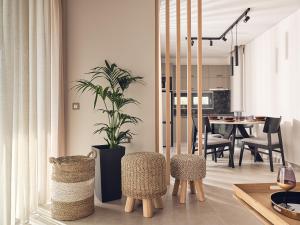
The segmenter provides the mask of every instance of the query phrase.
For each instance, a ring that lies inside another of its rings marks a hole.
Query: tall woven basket
[[[91,215],[94,211],[94,195],[95,163],[95,159],[97,155],[96,151],[92,150],[87,156],[67,156],[55,158],[51,157],[49,160],[52,165],[51,192],[51,215],[54,219],[61,220],[76,220]]]

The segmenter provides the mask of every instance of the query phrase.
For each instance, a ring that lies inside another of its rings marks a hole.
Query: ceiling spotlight
[[[210,46],[213,46],[213,42],[214,41],[210,40]]]
[[[250,18],[248,15],[246,15],[244,21],[244,23],[247,23]]]
[[[191,40],[191,46],[195,45],[194,44],[194,40]]]
[[[227,40],[227,39],[224,35],[222,39],[222,40],[226,42]]]

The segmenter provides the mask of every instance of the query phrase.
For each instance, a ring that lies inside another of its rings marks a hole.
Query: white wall
[[[245,52],[245,77],[244,104],[247,114],[262,115],[279,116],[283,116],[283,140],[285,144],[285,149],[288,161],[295,163],[300,165],[300,99],[300,41],[300,11],[296,12],[272,28],[246,45]],[[276,50],[278,53],[278,57],[276,60]],[[286,35],[288,40],[286,43]]]
[[[103,65],[105,59],[117,63],[119,66],[131,70],[134,74],[144,76],[145,86],[136,86],[129,90],[128,95],[135,98],[141,102],[140,106],[133,106],[127,109],[127,112],[143,118],[143,122],[138,125],[134,131],[139,135],[134,136],[133,143],[127,145],[127,152],[138,151],[154,151],[155,143],[155,48],[155,1],[125,0],[64,0],[64,12],[65,26],[64,30],[65,40],[65,74],[67,83],[65,92],[66,102],[66,145],[68,154],[85,154],[89,152],[92,145],[105,143],[102,137],[98,135],[93,135],[94,128],[95,123],[105,120],[104,116],[98,112],[94,111],[92,107],[92,97],[87,94],[79,96],[71,89],[72,82],[81,78],[89,77],[83,73],[89,72],[89,69],[99,65]],[[77,112],[71,109],[72,102],[79,102],[81,108]]]

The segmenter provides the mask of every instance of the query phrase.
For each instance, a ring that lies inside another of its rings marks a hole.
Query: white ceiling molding
[[[247,23],[239,22],[238,31],[238,45],[245,45],[253,39],[269,29],[276,24],[300,8],[300,0],[203,0],[203,36],[220,36],[249,6],[251,9],[249,13],[250,19]],[[209,41],[203,41],[203,54],[204,58],[223,58],[229,55],[231,38],[229,35],[227,38],[227,42],[221,41],[214,41],[214,46],[209,46]],[[170,21],[171,57],[175,57],[176,41],[176,0],[170,0]],[[186,57],[186,0],[181,0],[181,48],[182,56]],[[162,56],[164,56],[165,46],[165,0],[161,0],[161,40]],[[192,37],[197,35],[197,0],[192,0]],[[192,53],[193,57],[196,57],[197,48],[196,43],[192,48]]]

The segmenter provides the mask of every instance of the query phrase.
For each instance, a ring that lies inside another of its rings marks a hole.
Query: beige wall
[[[64,31],[65,39],[65,59],[64,63],[65,67],[66,85],[65,95],[66,101],[66,145],[68,154],[85,154],[89,152],[91,145],[100,144],[105,144],[103,138],[98,135],[93,135],[94,124],[106,119],[101,114],[93,110],[92,105],[92,98],[87,94],[79,96],[72,90],[70,90],[73,81],[89,76],[83,74],[91,68],[103,64],[105,59],[114,62],[138,75],[144,76],[145,86],[136,86],[127,93],[141,102],[141,105],[127,108],[127,112],[131,113],[143,119],[143,122],[138,125],[134,130],[138,135],[134,136],[133,143],[127,145],[127,152],[140,151],[154,151],[155,143],[155,49],[155,1],[125,0],[64,0],[64,14],[65,24]],[[80,102],[80,110],[76,111],[71,109],[72,102]]]

